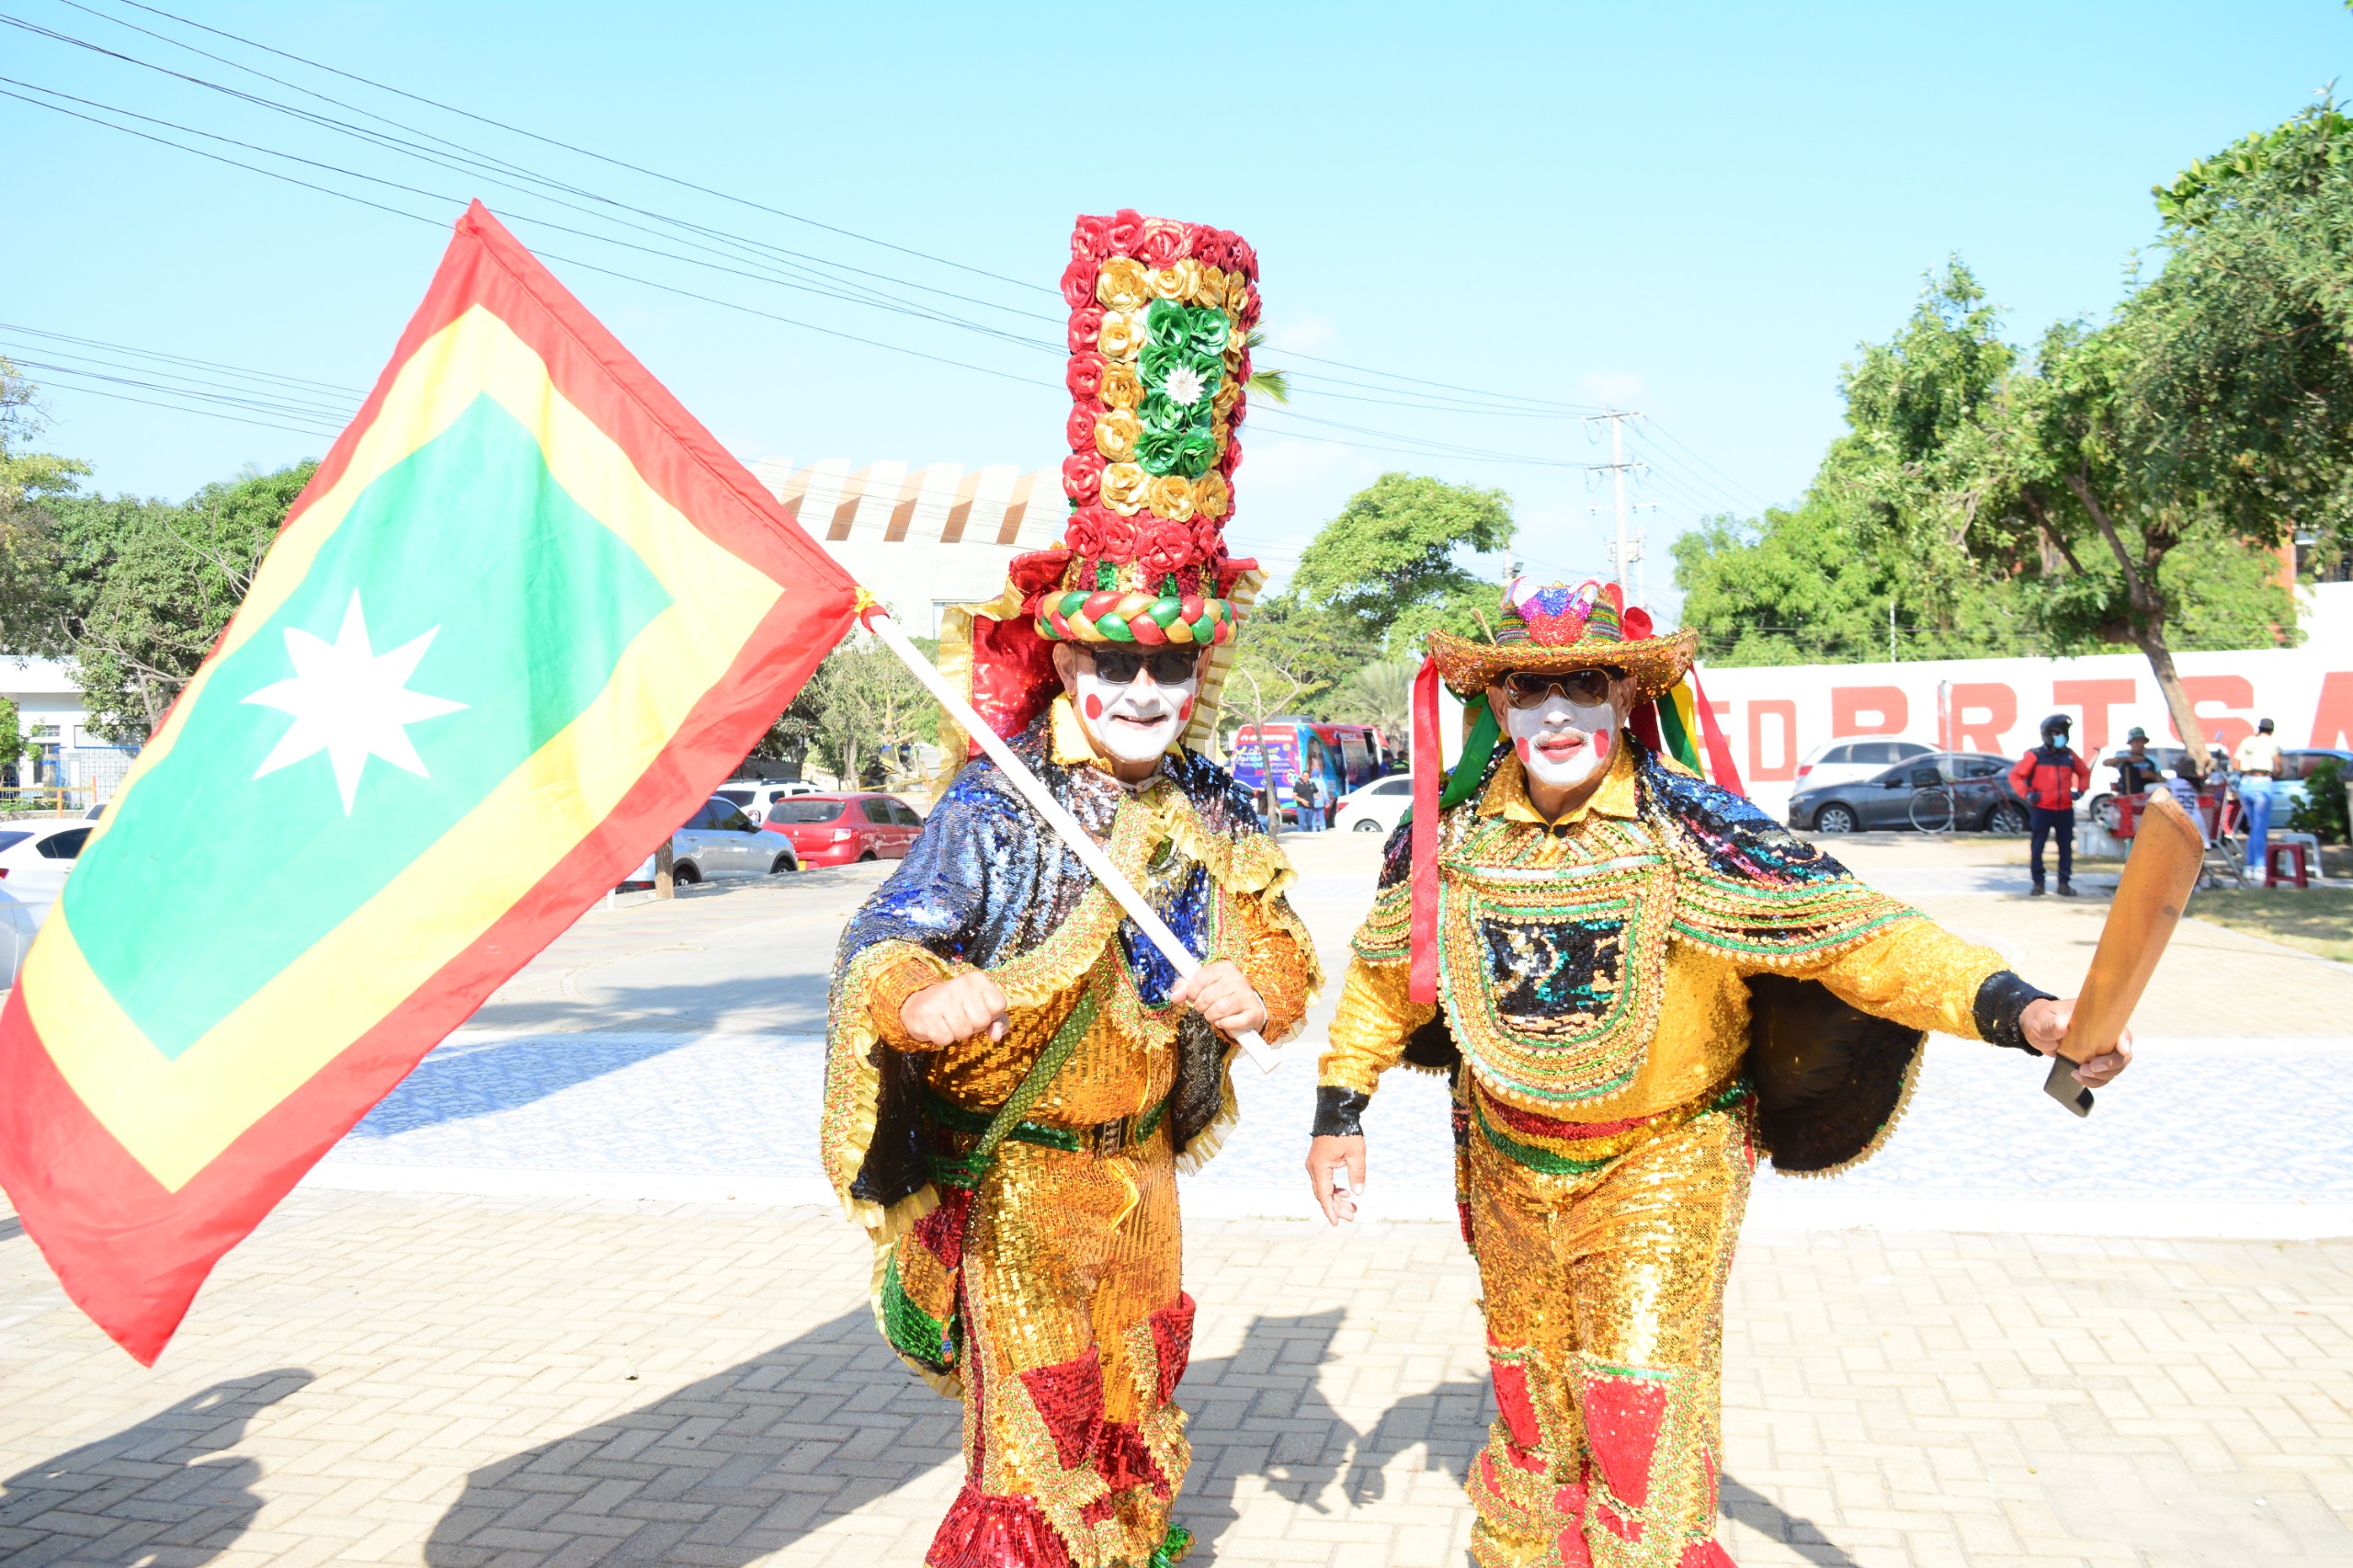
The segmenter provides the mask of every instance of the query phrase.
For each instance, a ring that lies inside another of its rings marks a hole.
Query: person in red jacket
[[[2030,828],[2031,896],[2045,894],[2045,841],[2057,833],[2058,892],[2061,896],[2077,896],[2072,885],[2072,855],[2075,821],[2073,802],[2087,787],[2091,778],[2088,763],[2067,744],[2073,722],[2065,714],[2053,714],[2043,721],[2040,729],[2042,744],[2021,758],[2008,773],[2010,787],[2028,801]]]

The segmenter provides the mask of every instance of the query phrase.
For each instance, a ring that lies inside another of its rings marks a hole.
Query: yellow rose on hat
[[[1119,362],[1107,365],[1102,377],[1098,395],[1103,403],[1116,409],[1133,410],[1139,406],[1144,393],[1136,365],[1126,362]]]
[[[1129,257],[1116,256],[1105,261],[1101,267],[1097,281],[1097,299],[1109,310],[1138,311],[1154,297],[1148,282],[1146,270],[1142,264]],[[1233,292],[1229,287],[1229,301]]]
[[[1200,263],[1198,285],[1192,296],[1194,302],[1222,310],[1225,297],[1227,274],[1221,268],[1211,264]]]
[[[1097,449],[1105,459],[1113,463],[1124,463],[1133,460],[1136,442],[1142,431],[1142,422],[1134,413],[1116,408],[1097,420],[1093,436]]]
[[[1140,464],[1128,461],[1111,463],[1103,472],[1100,488],[1104,505],[1123,515],[1133,515],[1143,506],[1152,480]]]
[[[1147,500],[1153,514],[1174,522],[1188,521],[1194,511],[1194,492],[1192,483],[1180,475],[1166,474],[1151,481]]]
[[[1105,313],[1097,340],[1097,347],[1107,360],[1133,360],[1140,349],[1143,335],[1139,318],[1133,312],[1113,310]]]

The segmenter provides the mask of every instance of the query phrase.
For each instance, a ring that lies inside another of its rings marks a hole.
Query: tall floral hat
[[[1051,642],[1210,648],[1187,741],[1197,744],[1210,733],[1238,623],[1264,578],[1255,561],[1233,559],[1225,545],[1251,365],[1246,337],[1260,313],[1256,251],[1229,231],[1123,211],[1077,218],[1061,288],[1069,307],[1067,385],[1073,396],[1063,478],[1071,508],[1062,545],[1015,558],[1004,597],[943,626],[943,667],[964,655],[959,639],[968,629],[973,704],[1002,734],[1023,728],[1055,690]]]

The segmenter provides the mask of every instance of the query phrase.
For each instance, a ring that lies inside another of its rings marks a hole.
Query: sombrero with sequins
[[[1625,607],[1618,585],[1590,579],[1578,585],[1539,584],[1522,576],[1507,583],[1488,641],[1433,631],[1427,640],[1441,677],[1459,697],[1476,697],[1514,671],[1562,673],[1599,667],[1621,670],[1635,679],[1637,702],[1654,700],[1680,682],[1692,665],[1698,635],[1688,631],[1657,637],[1645,609]]]

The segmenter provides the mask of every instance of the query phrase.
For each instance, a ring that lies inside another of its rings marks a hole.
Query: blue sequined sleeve
[[[1007,824],[1005,796],[981,780],[982,763],[968,767],[934,810],[900,867],[870,897],[846,927],[836,960],[845,965],[873,944],[892,940],[916,943],[944,959],[965,959],[979,937],[989,903],[990,869],[1002,861]]]

